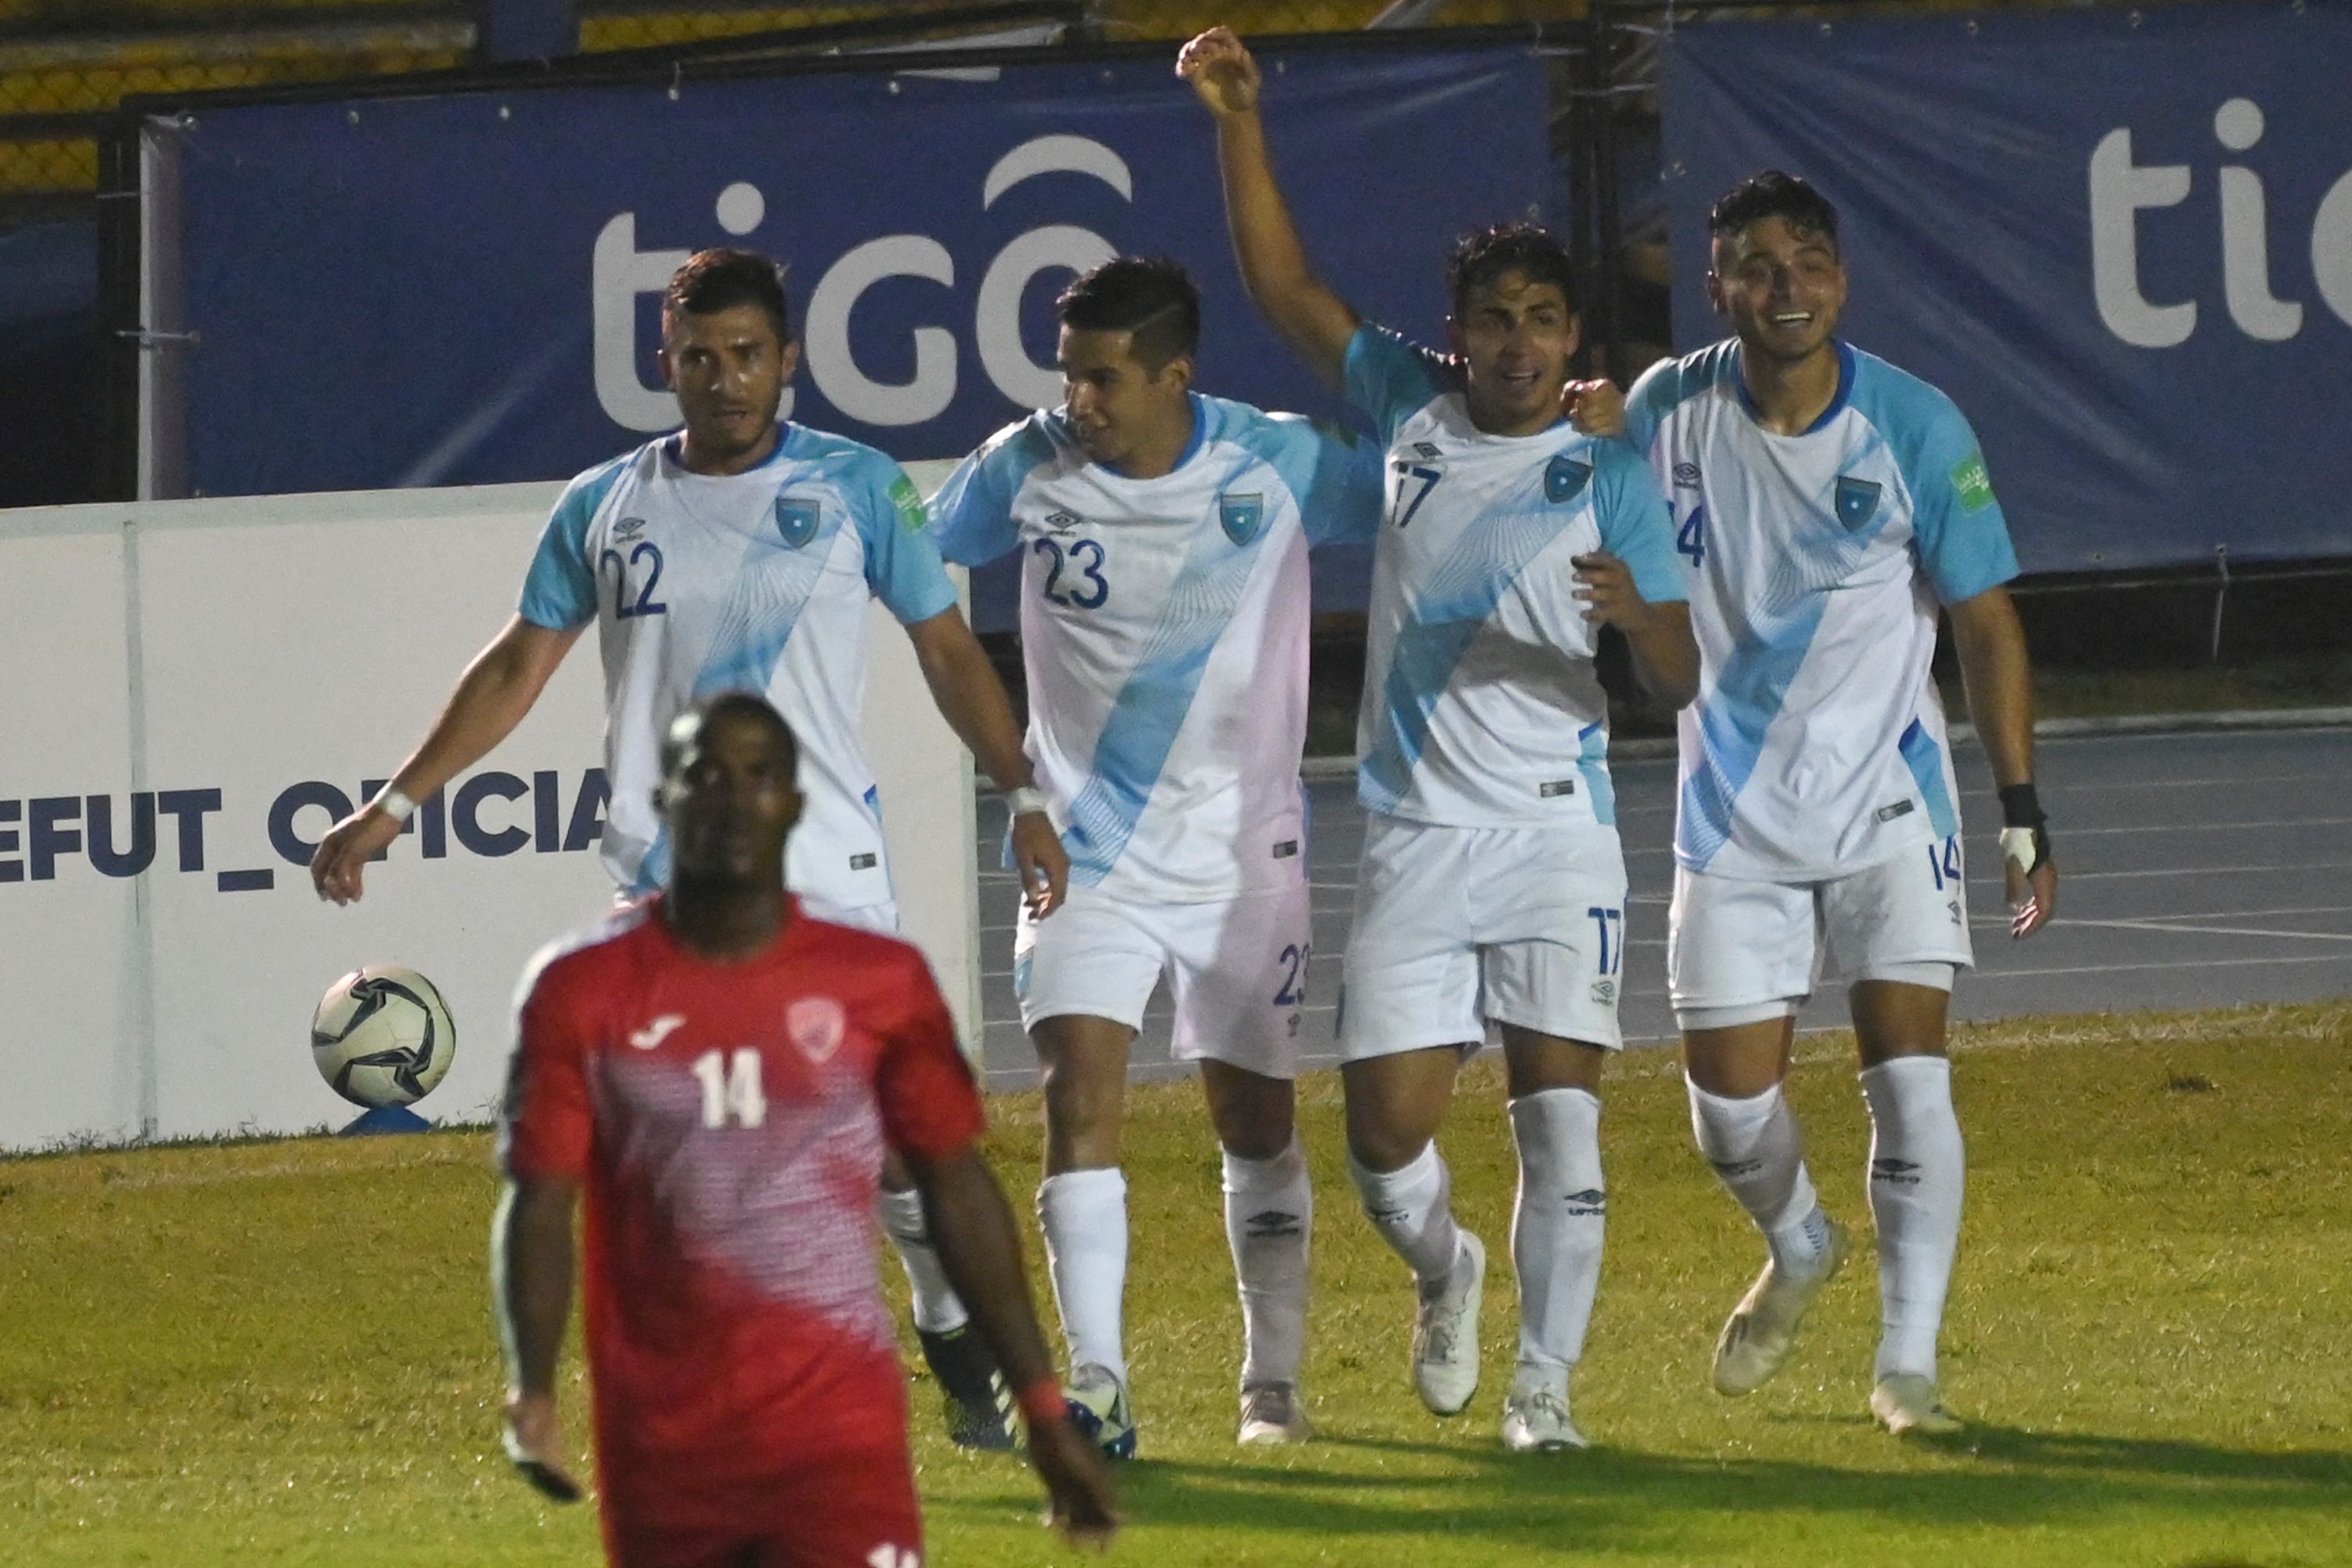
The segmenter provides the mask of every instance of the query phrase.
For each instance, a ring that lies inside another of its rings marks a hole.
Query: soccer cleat
[[[1713,1386],[1721,1394],[1737,1397],[1753,1392],[1778,1373],[1793,1346],[1798,1329],[1811,1304],[1843,1266],[1851,1248],[1846,1231],[1833,1220],[1828,1220],[1828,1245],[1821,1268],[1799,1279],[1785,1277],[1769,1262],[1726,1322],[1717,1343],[1713,1368]]]
[[[991,1352],[972,1325],[968,1323],[944,1332],[919,1330],[918,1336],[926,1363],[942,1394],[948,1433],[956,1446],[976,1449],[1010,1450],[1017,1445],[1013,1417],[1014,1402]]]
[[[1137,1431],[1125,1383],[1107,1368],[1097,1363],[1085,1363],[1074,1369],[1065,1388],[1066,1406],[1071,1421],[1109,1458],[1132,1459],[1137,1450]]]
[[[1879,1379],[1869,1400],[1872,1415],[1894,1436],[1949,1434],[1960,1430],[1965,1424],[1940,1403],[1936,1381],[1918,1373],[1892,1373]]]
[[[1312,1437],[1312,1427],[1295,1383],[1271,1383],[1253,1385],[1244,1391],[1241,1399],[1241,1417],[1237,1441],[1244,1446],[1276,1446],[1306,1442]]]
[[[1458,1414],[1471,1401],[1479,1379],[1478,1321],[1482,1305],[1486,1252],[1479,1239],[1466,1229],[1460,1232],[1462,1247],[1454,1268],[1457,1278],[1466,1262],[1470,1274],[1466,1286],[1455,1289],[1453,1278],[1436,1296],[1423,1295],[1419,1300],[1412,1343],[1412,1374],[1415,1387],[1425,1407],[1439,1416]]]
[[[1549,1387],[1515,1387],[1507,1400],[1501,1431],[1504,1444],[1512,1452],[1558,1451],[1588,1448],[1591,1441],[1573,1425],[1564,1394]]]

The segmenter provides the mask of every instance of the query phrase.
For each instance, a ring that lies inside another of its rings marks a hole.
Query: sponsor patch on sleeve
[[[1965,510],[1973,513],[1993,504],[1995,499],[1989,475],[1980,452],[1973,452],[1950,470],[1949,478]]]
[[[901,471],[888,489],[888,499],[897,510],[902,525],[912,531],[920,532],[927,528],[929,520],[927,511],[919,490],[910,478]]]

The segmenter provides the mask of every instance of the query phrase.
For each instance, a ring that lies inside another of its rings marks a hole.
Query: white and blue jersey
[[[1025,747],[1072,859],[1072,881],[1149,902],[1205,902],[1281,886],[1302,876],[1305,844],[1299,764],[1306,730],[1310,542],[1370,538],[1380,518],[1379,452],[1365,441],[1303,419],[1193,394],[1193,441],[1169,475],[1134,479],[1089,459],[1058,411],[1038,413],[1002,431],[959,466],[931,503],[935,536],[947,559],[973,565],[1019,549],[1022,559],[1021,626],[1031,707]]]
[[[1442,826],[1614,826],[1606,702],[1591,663],[1598,631],[1575,596],[1573,556],[1604,549],[1627,562],[1642,596],[1654,603],[1683,599],[1665,506],[1651,476],[1622,443],[1588,437],[1564,424],[1525,437],[1486,435],[1471,422],[1455,363],[1369,323],[1359,330],[1346,354],[1346,393],[1376,421],[1388,440],[1387,507],[1375,553],[1366,680],[1359,723],[1359,798],[1367,810]]]
[[[1773,435],[1754,417],[1735,341],[1652,367],[1629,394],[1626,437],[1670,490],[1702,664],[1700,695],[1680,716],[1681,781],[1675,848],[1679,863],[1693,872],[1790,883],[1835,879],[1958,833],[1958,798],[1940,697],[1929,673],[1940,605],[1965,601],[2011,579],[2019,567],[1971,426],[1946,395],[1916,377],[1842,342],[1840,387],[1827,410],[1801,436]]]
[[[738,689],[763,695],[787,721],[797,741],[803,815],[788,844],[786,879],[793,890],[843,910],[883,904],[892,898],[875,779],[860,738],[867,603],[877,597],[905,624],[926,620],[957,605],[958,595],[929,538],[919,492],[895,462],[872,447],[788,423],[770,460],[739,476],[697,475],[680,464],[677,436],[663,437],[575,478],[553,509],[522,591],[520,616],[551,630],[598,623],[606,692],[605,767],[610,789],[602,858],[625,893],[659,888],[669,871],[668,838],[655,808],[661,738],[673,719],[701,697]]]

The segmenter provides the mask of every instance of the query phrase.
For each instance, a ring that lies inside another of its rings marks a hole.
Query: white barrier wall
[[[590,633],[509,742],[420,810],[352,909],[320,903],[304,868],[323,829],[396,766],[438,710],[467,659],[504,623],[558,485],[50,508],[0,514],[0,1150],[64,1142],[300,1131],[355,1116],[312,1068],[306,1028],[315,999],[336,976],[366,962],[412,965],[443,989],[458,1026],[458,1056],[423,1112],[444,1121],[485,1119],[502,1083],[512,987],[527,956],[550,937],[596,918],[612,898],[593,836],[602,820],[602,682]],[[971,762],[931,705],[904,635],[877,605],[870,632],[866,711],[899,903],[969,1037],[980,1023]]]

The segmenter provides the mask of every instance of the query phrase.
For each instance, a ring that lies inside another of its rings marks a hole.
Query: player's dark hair
[[[689,738],[698,736],[715,724],[745,721],[768,731],[782,753],[788,775],[797,771],[797,740],[786,721],[770,702],[757,693],[732,689],[700,700],[688,711],[694,721],[690,725],[674,721],[663,737],[660,752],[661,774],[666,782],[675,773]]]
[[[1119,257],[1102,264],[1075,279],[1056,300],[1060,321],[1073,331],[1129,331],[1134,356],[1155,374],[1172,360],[1197,353],[1202,309],[1197,287],[1182,265],[1171,258]]]
[[[784,267],[769,257],[740,249],[715,247],[694,254],[673,276],[663,300],[666,323],[681,312],[706,315],[744,305],[757,306],[768,314],[775,325],[780,342],[792,342],[790,316],[784,290]]]
[[[1824,237],[1834,254],[1838,248],[1838,215],[1833,205],[1806,180],[1776,169],[1763,171],[1740,182],[1716,202],[1709,215],[1710,237],[1733,237],[1769,217],[1780,217],[1797,236]]]
[[[1577,281],[1575,266],[1566,244],[1549,230],[1538,225],[1524,222],[1496,225],[1459,238],[1447,265],[1447,281],[1454,316],[1463,316],[1473,290],[1493,284],[1507,272],[1517,271],[1533,281],[1556,285],[1571,311],[1576,309]]]

